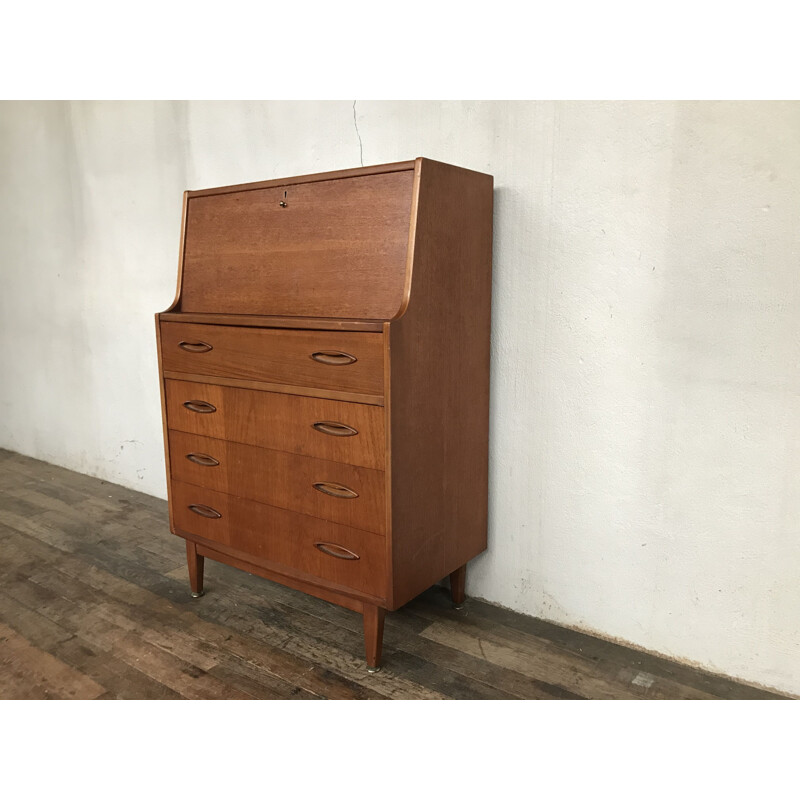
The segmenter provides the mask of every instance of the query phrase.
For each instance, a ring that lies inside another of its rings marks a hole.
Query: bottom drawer
[[[385,538],[380,535],[206,489],[173,481],[171,494],[174,524],[180,530],[233,548],[239,551],[306,574],[312,579],[318,578],[382,599],[386,594]]]

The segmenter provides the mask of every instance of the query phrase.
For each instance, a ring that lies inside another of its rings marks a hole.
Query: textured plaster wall
[[[0,446],[161,496],[165,491],[153,319],[174,297],[182,190],[358,166],[426,156],[495,174],[496,196],[494,267],[490,549],[470,567],[467,592],[518,610],[620,639],[733,676],[800,694],[800,376],[800,103],[642,103],[358,102],[313,103],[1,103],[0,111]]]

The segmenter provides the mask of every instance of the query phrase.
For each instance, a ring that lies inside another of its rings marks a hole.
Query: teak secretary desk
[[[486,548],[493,178],[488,175],[420,158],[412,161],[185,193],[178,288],[172,307],[156,316],[171,531],[185,539],[192,594],[202,596],[204,557],[224,562],[363,614],[367,666],[374,671],[380,665],[384,616],[448,575],[455,604],[463,603],[467,562]]]

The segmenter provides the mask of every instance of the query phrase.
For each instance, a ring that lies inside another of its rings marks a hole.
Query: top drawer
[[[226,377],[382,396],[384,376],[383,363],[383,335],[379,333],[266,329],[169,322],[160,322],[163,370],[198,375]]]
[[[401,307],[405,283],[412,200],[413,170],[190,197],[187,204],[181,301],[182,311],[261,315],[327,317],[358,319],[392,319]]]

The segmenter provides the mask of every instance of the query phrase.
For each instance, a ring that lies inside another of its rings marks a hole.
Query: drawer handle
[[[179,347],[188,352],[195,353],[202,353],[207,352],[213,349],[212,345],[204,342],[192,342],[182,341],[178,343]]]
[[[312,424],[312,428],[322,433],[334,436],[345,437],[359,434],[357,430],[344,424],[330,421],[320,421]]]
[[[194,400],[190,401],[183,402],[184,407],[191,411],[198,413],[213,413],[217,411],[216,407],[211,404],[204,401],[197,401]]]
[[[209,506],[198,504],[191,504],[187,507],[194,513],[209,519],[217,519],[221,518],[222,514]]]
[[[314,546],[322,552],[328,555],[345,560],[359,560],[360,556],[336,544],[323,542],[315,542]]]
[[[219,465],[219,461],[211,456],[206,454],[190,453],[186,455],[187,459],[196,464],[203,466],[211,467]]]
[[[319,482],[313,484],[313,488],[320,492],[333,497],[347,499],[358,498],[358,493],[342,485],[328,482]]]
[[[357,358],[353,355],[338,351],[317,351],[309,356],[314,360],[322,364],[335,366],[348,365],[356,362]]]

